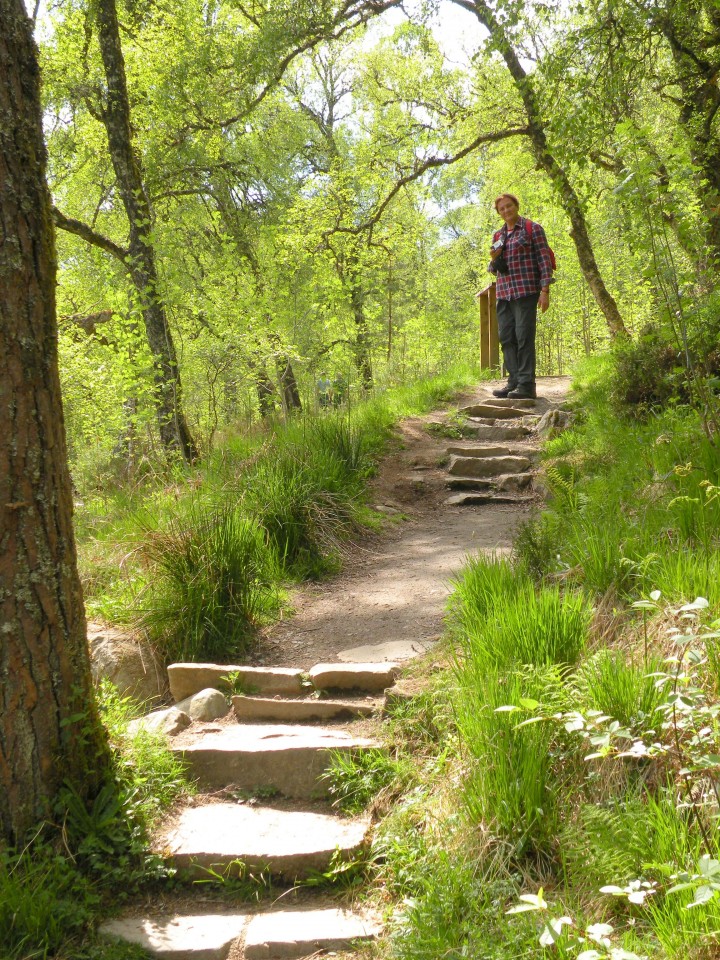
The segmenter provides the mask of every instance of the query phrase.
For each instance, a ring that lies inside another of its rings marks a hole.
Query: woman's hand
[[[547,311],[550,305],[550,301],[549,288],[541,288],[538,304],[541,311],[543,313]]]

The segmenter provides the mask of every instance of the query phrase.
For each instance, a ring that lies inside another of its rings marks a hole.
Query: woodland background
[[[720,19],[715,3],[454,3],[417,5],[386,23],[379,12],[398,3],[330,4],[144,3],[52,4],[40,21],[45,120],[58,236],[61,373],[73,473],[77,487],[136,477],[151,468],[162,445],[189,459],[211,450],[225,431],[316,404],[315,384],[322,375],[341,380],[350,398],[412,380],[477,353],[477,292],[486,285],[487,242],[498,222],[491,201],[502,190],[519,194],[523,213],[543,223],[560,264],[550,310],[539,327],[540,373],[566,373],[578,357],[605,348],[614,337],[670,326],[670,366],[683,367],[709,354],[718,333],[711,268],[718,241],[717,86],[715,77]],[[476,13],[478,48],[459,63],[441,49],[432,27],[468,16]]]

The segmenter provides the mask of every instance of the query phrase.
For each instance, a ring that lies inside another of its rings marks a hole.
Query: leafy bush
[[[681,402],[688,402],[688,388],[683,360],[678,347],[669,333],[654,326],[648,326],[636,341],[624,340],[616,344],[614,351],[614,376],[611,388],[612,397],[620,409],[639,417],[646,416],[650,409],[664,406],[672,399]]]

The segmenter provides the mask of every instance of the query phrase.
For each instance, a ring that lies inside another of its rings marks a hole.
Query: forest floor
[[[377,476],[371,481],[369,503],[388,517],[383,530],[355,542],[344,556],[342,573],[320,583],[309,583],[292,593],[290,614],[264,632],[257,651],[257,664],[300,667],[308,669],[320,661],[405,660],[429,650],[442,633],[444,612],[453,577],[458,574],[467,556],[481,552],[509,553],[518,525],[527,517],[531,507],[524,504],[489,504],[478,507],[447,506],[447,447],[455,442],[442,432],[459,407],[487,399],[501,381],[487,381],[460,396],[442,410],[404,420],[397,426],[390,450],[379,465]],[[538,401],[534,412],[542,414],[568,397],[569,377],[549,377],[538,380]]]

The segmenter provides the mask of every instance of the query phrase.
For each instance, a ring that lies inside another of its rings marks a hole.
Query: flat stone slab
[[[140,946],[150,953],[165,960],[226,960],[234,943],[244,931],[248,917],[243,914],[199,914],[195,915],[120,919],[103,923],[98,931],[103,937],[116,939]]]
[[[530,428],[521,424],[516,424],[505,426],[495,426],[482,423],[471,424],[474,433],[478,441],[509,441],[521,439],[529,436],[532,432]]]
[[[429,651],[437,641],[433,639],[425,640],[402,640],[388,641],[377,644],[369,644],[341,651],[337,655],[339,660],[349,663],[379,663],[401,661],[406,661],[422,655]]]
[[[473,457],[458,456],[451,458],[448,468],[449,475],[454,476],[475,478],[494,477],[505,474],[514,474],[521,473],[531,468],[532,464],[530,458],[518,456],[506,456],[490,457],[486,459],[481,459]]]
[[[323,663],[315,665],[308,673],[316,689],[320,690],[339,689],[349,690],[356,689],[371,692],[382,691],[393,684],[400,672],[400,668],[397,663],[387,662],[350,662],[341,664],[333,663]]]
[[[373,712],[376,706],[371,702],[357,700],[264,698],[241,696],[234,696],[232,700],[235,715],[239,721],[256,720],[269,720],[290,722],[316,720],[336,719],[359,716],[370,716]]]
[[[452,477],[447,480],[447,487],[452,490],[475,491],[483,492],[494,491],[508,493],[527,489],[531,486],[534,476],[531,472],[520,474],[502,475],[492,478],[474,478]]]
[[[511,447],[506,445],[498,445],[494,446],[465,444],[451,446],[446,449],[446,455],[480,459],[502,457],[524,457],[528,459],[534,459],[537,455],[537,451],[526,446],[515,445]]]
[[[212,803],[200,806],[185,808],[175,824],[155,841],[156,848],[179,869],[186,870],[193,876],[202,876],[209,869],[228,875],[236,874],[242,869],[241,864],[253,871],[267,870],[271,875],[291,881],[328,868],[336,850],[348,857],[356,855],[364,844],[370,823],[367,818],[348,820],[325,814],[289,811],[230,803]]]
[[[512,406],[504,406],[487,403],[483,403],[461,409],[458,412],[467,416],[497,420],[520,418],[526,415],[527,411],[518,405]],[[534,404],[530,402],[531,407]]]
[[[531,497],[524,497],[516,495],[501,493],[476,493],[468,492],[466,493],[458,493],[446,499],[445,504],[448,506],[479,506],[491,504],[518,505],[528,505],[534,502]]]
[[[257,693],[272,696],[300,696],[303,692],[303,670],[287,668],[259,668],[237,665],[223,665],[204,663],[176,663],[168,666],[168,678],[172,695],[176,702],[181,701],[207,688],[228,687],[224,678],[232,674],[243,687],[244,692],[251,694]]]
[[[172,742],[172,752],[188,763],[190,775],[198,779],[203,789],[220,789],[231,784],[249,792],[269,789],[291,798],[321,797],[327,795],[327,784],[323,777],[329,765],[331,751],[353,751],[378,746],[375,740],[354,736],[342,730],[297,725],[266,724],[231,724],[201,728],[196,724]]]
[[[483,402],[493,406],[527,409],[534,408],[537,401],[529,398],[525,399],[505,398],[501,398],[490,396]]]
[[[254,916],[248,926],[245,942],[244,960],[292,960],[313,955],[318,951],[340,951],[349,949],[354,941],[368,941],[376,938],[382,930],[377,921],[340,909],[277,911]]]
[[[503,445],[489,446],[453,445],[446,448],[446,454],[450,456],[477,457],[489,457],[508,456],[513,454],[512,450]]]

